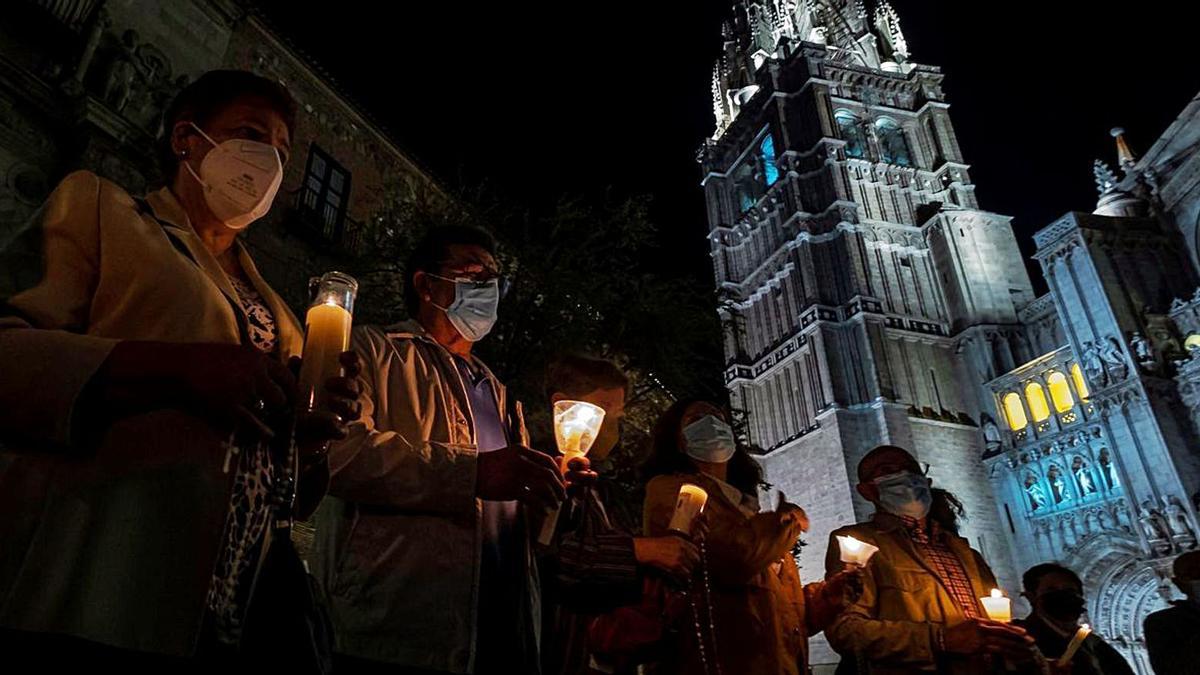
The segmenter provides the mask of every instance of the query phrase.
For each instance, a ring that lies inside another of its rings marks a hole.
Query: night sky
[[[273,23],[312,56],[404,146],[446,183],[487,184],[510,198],[537,209],[565,194],[653,194],[655,217],[663,232],[663,251],[648,256],[667,273],[692,276],[707,293],[713,284],[705,240],[706,226],[695,151],[712,128],[709,86],[712,64],[720,49],[720,24],[729,5],[725,0],[611,0],[588,3],[437,3],[437,7],[344,0],[321,12],[297,12],[293,3],[261,2]],[[1067,210],[1092,210],[1096,199],[1090,165],[1097,156],[1116,166],[1110,127],[1125,126],[1134,152],[1144,152],[1200,88],[1200,71],[1195,66],[1196,25],[1162,3],[1122,3],[1122,9],[1107,9],[1094,2],[1007,2],[894,0],[914,61],[942,66],[951,115],[983,208],[1015,217],[1014,226],[1026,254],[1032,252],[1031,234]]]

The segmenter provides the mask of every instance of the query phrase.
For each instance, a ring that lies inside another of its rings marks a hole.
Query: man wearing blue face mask
[[[858,493],[876,507],[869,522],[841,528],[831,533],[826,565],[828,576],[843,570],[837,537],[847,535],[878,547],[863,571],[861,593],[825,632],[831,645],[844,659],[838,673],[855,673],[854,664],[866,667],[857,671],[875,674],[902,673],[989,673],[992,666],[984,661],[989,655],[1012,663],[1031,664],[1037,659],[1033,641],[1022,629],[989,620],[979,600],[998,585],[989,567],[964,539],[947,531],[929,514],[932,501],[931,485],[913,455],[896,446],[880,446],[867,453],[857,467]]]
[[[388,328],[355,327],[352,348],[362,356],[362,418],[329,453],[331,481],[327,499],[318,514],[313,568],[329,594],[343,673],[537,673],[538,665],[539,592],[536,570],[532,562],[526,508],[538,515],[558,506],[564,497],[564,481],[553,458],[530,449],[520,409],[472,348],[492,330],[503,292],[494,239],[483,231],[463,226],[434,228],[416,248],[407,267],[406,299],[411,320]],[[567,478],[581,478],[587,466]]]

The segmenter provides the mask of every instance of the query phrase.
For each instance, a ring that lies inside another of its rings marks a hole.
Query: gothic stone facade
[[[1196,238],[1198,198],[1188,186],[1160,178],[1153,189],[1134,180],[1150,168],[1126,166],[1127,180],[1113,176],[1102,206],[1127,218],[1071,214],[1038,234],[1039,257],[1053,292],[1036,299],[1007,217],[979,209],[969,170],[956,141],[939,68],[912,62],[896,14],[886,2],[739,0],[725,29],[725,52],[713,71],[715,134],[700,150],[713,263],[725,332],[727,389],[774,488],[808,509],[813,526],[799,560],[806,581],[820,577],[830,530],[868,517],[872,509],[853,490],[856,463],[871,447],[888,442],[910,448],[929,468],[930,477],[962,498],[969,514],[962,533],[989,559],[1008,595],[1017,598],[1020,571],[1042,560],[1061,559],[1086,575],[1094,623],[1145,672],[1139,619],[1164,599],[1163,569],[1174,552],[1194,544],[1194,510],[1189,497],[1197,488],[1191,421],[1171,364],[1146,371],[1132,354],[1139,349],[1162,355],[1166,338],[1183,341],[1168,312],[1198,314],[1173,298],[1193,298],[1195,254],[1185,255],[1175,218]],[[1152,153],[1160,165],[1184,164],[1196,175],[1185,138]],[[1026,422],[1019,430],[1005,412],[1004,400],[1015,391]],[[818,640],[812,658],[819,671],[838,659]],[[1024,389],[1036,382],[1045,396],[1031,410]],[[1175,205],[1146,206],[1174,194]]]

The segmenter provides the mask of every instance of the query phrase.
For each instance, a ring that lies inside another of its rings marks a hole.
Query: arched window
[[[1090,394],[1086,380],[1078,363],[1071,365],[1071,374],[1077,391],[1082,399],[1086,401],[1089,398]]]
[[[760,144],[760,156],[762,161],[766,185],[769,186],[776,182],[779,178],[779,173],[773,137],[768,133],[763,139]]]
[[[1034,511],[1038,510],[1046,505],[1046,496],[1044,491],[1037,478],[1031,473],[1026,473],[1023,483],[1023,488],[1027,496],[1030,509]]]
[[[903,131],[896,122],[888,118],[880,118],[875,124],[880,153],[880,161],[903,166],[911,165],[909,147]]]
[[[1055,504],[1059,504],[1070,500],[1071,496],[1068,485],[1062,471],[1055,465],[1051,465],[1047,473],[1047,478]]]
[[[1003,405],[1006,418],[1011,429],[1015,431],[1024,429],[1028,424],[1021,398],[1019,394],[1012,392],[1005,395],[1003,399]]]
[[[848,157],[862,158],[866,156],[866,145],[864,135],[858,119],[854,114],[846,110],[839,110],[834,113],[840,137],[845,141],[845,152]]]
[[[1086,460],[1077,455],[1072,462],[1072,472],[1075,477],[1080,496],[1086,496],[1097,492],[1097,487],[1091,470]]]
[[[1051,399],[1054,405],[1054,408],[1057,413],[1061,413],[1071,410],[1074,405],[1074,400],[1069,385],[1065,376],[1060,372],[1053,372],[1047,379]]]
[[[1025,398],[1034,422],[1040,422],[1046,420],[1050,415],[1049,405],[1044,391],[1041,385],[1036,383],[1030,382],[1025,389]]]

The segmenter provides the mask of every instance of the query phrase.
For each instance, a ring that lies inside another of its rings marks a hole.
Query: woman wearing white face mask
[[[268,211],[280,186],[294,122],[294,102],[282,86],[246,72],[217,71],[205,74],[181,92],[166,114],[162,159],[167,186],[141,199],[87,171],[67,175],[45,205],[39,234],[44,276],[30,289],[19,289],[0,309],[0,439],[8,452],[0,456],[0,640],[6,653],[32,653],[52,670],[64,659],[96,665],[157,665],[169,672],[199,652],[212,659],[238,651],[251,602],[250,587],[262,589],[268,548],[282,481],[295,398],[295,381],[286,364],[302,347],[302,329],[281,299],[260,276],[237,234]],[[345,354],[348,377],[327,382],[328,407],[295,419],[300,471],[296,515],[305,516],[320,499],[328,473],[323,448],[358,416],[357,361]]]
[[[647,484],[644,516],[646,536],[666,535],[680,486],[689,482],[700,486],[709,494],[705,509],[709,530],[704,542],[702,570],[694,577],[683,624],[677,627],[678,643],[665,650],[670,661],[661,664],[662,672],[674,674],[749,673],[768,675],[794,675],[807,672],[807,638],[827,626],[840,610],[843,587],[853,573],[803,586],[790,552],[809,523],[802,509],[781,499],[775,512],[760,512],[757,493],[763,485],[760,465],[736,443],[726,410],[704,401],[682,401],[671,407],[658,421],[653,436],[653,453],[646,466]]]

